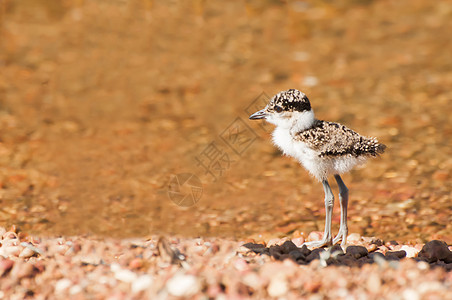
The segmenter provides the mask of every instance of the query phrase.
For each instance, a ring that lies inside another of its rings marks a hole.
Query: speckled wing
[[[378,143],[377,138],[370,138],[362,136],[359,134],[343,125],[331,122],[316,120],[313,127],[298,133],[294,137],[296,140],[301,141],[308,145],[312,149],[319,152],[319,157],[336,157],[346,155],[351,155],[357,157],[366,155],[375,156],[383,152],[386,147],[385,145]]]

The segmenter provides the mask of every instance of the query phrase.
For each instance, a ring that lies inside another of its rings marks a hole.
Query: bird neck
[[[292,118],[292,121],[289,129],[292,134],[296,134],[296,133],[304,131],[312,127],[315,121],[315,116],[313,110],[311,109],[312,110],[301,112],[296,112]]]

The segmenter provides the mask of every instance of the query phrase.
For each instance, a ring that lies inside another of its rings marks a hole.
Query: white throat
[[[291,133],[295,133],[306,130],[312,126],[315,120],[314,112],[311,108],[311,110],[302,112],[298,112],[296,111],[288,113],[284,113],[280,115],[271,115],[265,120],[275,125],[276,125],[277,129],[289,130]]]
[[[292,123],[290,127],[290,130],[292,134],[299,133],[297,132],[303,131],[313,126],[315,119],[314,111],[311,109],[312,110],[301,112],[294,112],[292,118]]]
[[[295,146],[294,137],[297,133],[305,130],[312,127],[315,121],[315,117],[312,108],[310,111],[298,112],[292,112],[290,117],[282,115],[275,118],[267,118],[267,122],[268,121],[276,125],[276,127],[272,135],[274,144],[285,154],[290,156],[297,157],[297,153]]]

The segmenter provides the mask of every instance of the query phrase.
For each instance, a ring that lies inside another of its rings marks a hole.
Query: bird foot
[[[332,244],[334,245],[341,241],[341,247],[344,248],[346,244],[347,236],[347,230],[340,229],[338,234],[333,240]]]
[[[327,246],[331,246],[332,245],[332,241],[330,237],[330,239],[323,239],[319,241],[314,241],[302,243],[304,244],[301,246],[305,245],[310,249],[318,248]]]

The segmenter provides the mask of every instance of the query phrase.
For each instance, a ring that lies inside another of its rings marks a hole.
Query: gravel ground
[[[432,241],[424,245],[400,245],[393,241],[386,243],[378,239],[351,234],[344,254],[338,245],[332,249],[311,251],[304,247],[299,248],[305,237],[264,241],[234,241],[211,238],[184,239],[165,237],[157,237],[120,240],[83,237],[61,238],[37,238],[18,231],[13,227],[8,231],[1,227],[0,272],[0,297],[10,299],[32,298],[37,299],[71,298],[78,299],[140,299],[144,298],[161,299],[191,298],[198,299],[282,298],[289,299],[307,298],[312,299],[344,298],[351,299],[450,299],[452,295],[452,247],[440,241]],[[313,231],[306,240],[318,238],[321,234]]]

